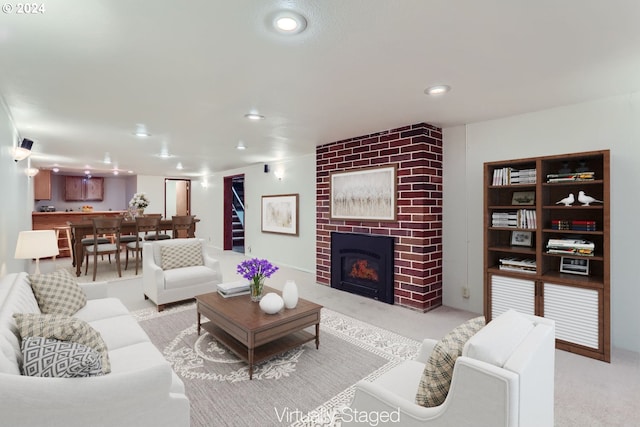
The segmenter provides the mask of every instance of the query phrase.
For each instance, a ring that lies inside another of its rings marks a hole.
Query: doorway
[[[224,250],[232,250],[244,254],[245,250],[245,217],[244,190],[244,174],[224,177],[224,239]]]
[[[191,179],[179,179],[165,178],[165,203],[164,218],[170,219],[173,216],[191,215],[190,210],[190,193]]]

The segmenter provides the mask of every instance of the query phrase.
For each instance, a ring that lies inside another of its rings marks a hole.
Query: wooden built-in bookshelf
[[[488,320],[511,308],[530,314],[547,317],[556,321],[556,346],[561,349],[605,361],[610,362],[610,217],[609,150],[596,151],[484,163],[484,227],[485,315]],[[524,183],[519,179],[509,179],[512,173],[516,177],[521,170],[535,171],[535,177]],[[579,190],[601,201],[585,206],[578,199]],[[515,226],[513,213],[526,208],[529,220],[524,225],[518,220]],[[574,194],[575,201],[568,207],[558,202],[570,194]],[[510,213],[508,225],[495,219],[505,217],[504,213]],[[511,203],[517,199],[526,201],[526,205]],[[533,201],[526,200],[532,193]],[[562,244],[561,248],[555,247],[558,242]],[[547,248],[550,238],[553,244]]]

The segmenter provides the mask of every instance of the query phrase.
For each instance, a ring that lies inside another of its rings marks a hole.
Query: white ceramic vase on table
[[[282,293],[282,297],[284,301],[284,304],[287,309],[291,309],[296,307],[299,298],[298,294],[298,290],[295,281],[291,280],[287,280],[284,285]]]

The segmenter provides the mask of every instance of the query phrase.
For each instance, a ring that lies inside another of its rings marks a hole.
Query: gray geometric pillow
[[[61,269],[52,273],[46,274],[29,275],[29,281],[42,313],[47,314],[58,314],[71,316],[86,305],[86,297],[84,293],[77,283],[76,279],[70,272],[65,269]]]
[[[22,340],[22,350],[24,363],[23,368],[23,374],[28,376],[69,378],[98,376],[103,375],[100,354],[94,350],[81,344],[40,337],[30,337]]]
[[[202,254],[202,246],[200,241],[194,241],[196,242],[177,245],[167,245],[161,246],[161,263],[163,271],[164,270],[201,265],[205,265]]]
[[[433,407],[441,405],[446,399],[452,380],[453,371],[456,359],[462,354],[463,347],[468,340],[485,325],[485,318],[482,316],[469,320],[455,328],[439,341],[434,348],[425,367],[418,389],[416,396],[416,404],[427,407]]]
[[[62,315],[23,313],[17,313],[12,316],[16,319],[17,327],[23,340],[29,337],[41,337],[54,339],[82,344],[93,349],[101,355],[102,372],[108,374],[111,370],[107,347],[98,331],[94,329],[86,322],[80,319]]]

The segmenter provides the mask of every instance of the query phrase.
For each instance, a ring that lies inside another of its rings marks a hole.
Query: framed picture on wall
[[[330,173],[330,219],[368,221],[395,221],[397,217],[396,200],[397,189],[396,172],[397,166],[388,166],[367,168]]]
[[[283,195],[270,195],[262,196],[261,219],[261,232],[294,235],[298,236],[299,232],[298,216],[299,212],[298,199],[300,194],[287,194]]]

